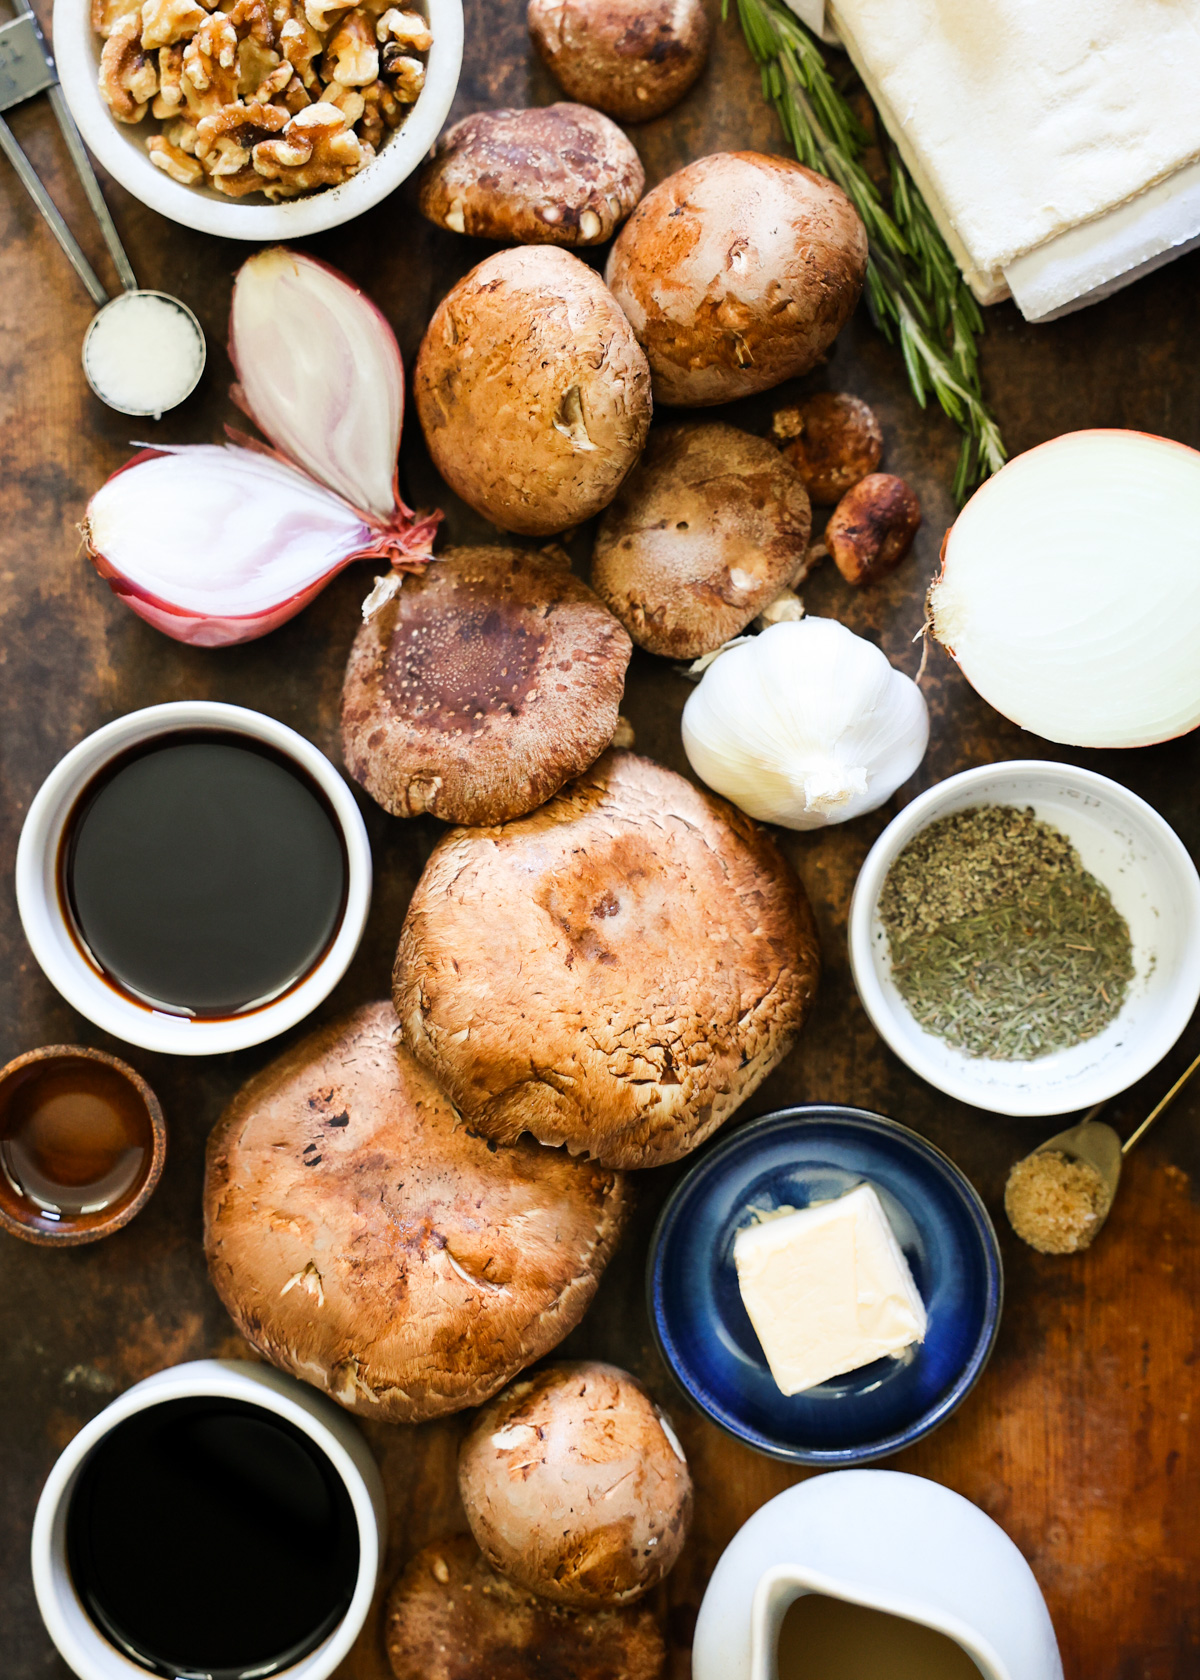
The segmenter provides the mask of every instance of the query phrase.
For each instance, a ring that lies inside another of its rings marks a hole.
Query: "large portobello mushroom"
[[[608,240],[637,203],[646,185],[643,168],[634,146],[609,118],[580,104],[559,103],[545,107],[477,112],[462,119],[444,133],[421,174],[419,205],[426,218],[455,232],[510,243],[591,246]]]
[[[772,443],[720,422],[654,428],[643,456],[601,519],[592,558],[592,586],[638,644],[658,655],[690,660],[723,646],[802,574],[811,528],[809,495],[797,471]]]
[[[685,166],[646,195],[613,245],[605,276],[650,361],[655,401],[684,406],[707,406],[758,393],[812,368],[844,326],[856,304],[867,272],[867,235],[857,212],[838,186],[797,163],[752,152],[718,153]]]
[[[385,809],[404,818],[426,812],[452,822],[473,824],[503,822],[537,807],[599,756],[613,738],[631,645],[623,628],[586,585],[563,566],[509,547],[448,549],[420,576],[407,579],[399,594],[359,629],[350,654],[343,688],[341,721],[343,753],[348,770]]]
[[[538,811],[501,827],[455,830],[439,841],[418,883],[403,928],[393,978],[394,998],[407,1044],[475,1126],[506,1143],[526,1133],[615,1167],[655,1166],[686,1154],[713,1133],[783,1058],[802,1024],[815,990],[820,958],[813,919],[804,891],[768,833],[731,806],[650,760],[614,749]]]
[[[641,1383],[620,1368],[596,1362],[553,1363],[512,1384],[479,1412],[459,1452],[459,1488],[473,1535],[490,1563],[519,1584],[555,1602],[590,1608],[635,1600],[645,1594],[671,1571],[686,1539],[692,1508],[692,1485],[683,1451],[671,1426]]]
[[[527,1365],[552,1349],[581,1319],[617,1239],[626,1203],[620,1176],[529,1141],[501,1150],[465,1127],[450,1103],[404,1049],[391,1005],[378,1002],[308,1036],[241,1088],[209,1139],[204,1204],[206,1249],[212,1281],[242,1334],[263,1356],[362,1415],[393,1422],[414,1422],[482,1403]]]
[[[585,1612],[547,1602],[491,1569],[468,1534],[425,1545],[412,1559],[390,1592],[383,1638],[395,1680],[660,1680],[667,1659],[663,1640],[651,1610],[636,1606]]]
[[[422,340],[413,377],[418,415],[434,464],[453,491],[503,530],[534,536],[556,534],[599,512],[613,497],[644,445],[652,409],[649,368],[626,317],[596,272],[567,251],[547,246],[527,246],[495,253],[469,272],[438,305]]]

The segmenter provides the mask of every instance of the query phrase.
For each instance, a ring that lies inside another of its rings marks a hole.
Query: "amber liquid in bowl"
[[[144,1101],[129,1079],[105,1063],[87,1057],[66,1055],[28,1063],[0,1083],[0,1197],[13,1217],[37,1230],[82,1229],[108,1220],[138,1195],[150,1170],[154,1145],[152,1123]]]

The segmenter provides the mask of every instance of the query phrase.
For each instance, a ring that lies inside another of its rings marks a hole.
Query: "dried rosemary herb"
[[[1009,806],[982,806],[945,817],[922,831],[897,857],[880,894],[879,915],[889,937],[893,981],[919,1025],[967,1054],[1002,1060],[1031,1060],[1095,1036],[1119,1013],[1134,971],[1129,930],[1104,885],[1084,869],[1068,838],[1027,811]]]

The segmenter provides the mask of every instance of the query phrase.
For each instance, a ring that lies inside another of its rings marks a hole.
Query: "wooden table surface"
[[[125,1053],[159,1090],[171,1132],[166,1174],[154,1200],[130,1228],[101,1244],[56,1253],[0,1237],[0,1670],[7,1680],[66,1676],[37,1616],[28,1572],[27,1543],[36,1496],[56,1453],[117,1392],[168,1363],[244,1350],[205,1276],[199,1203],[204,1141],[225,1100],[274,1048],[192,1063],[122,1048],[70,1011],[32,962],[17,920],[11,875],[21,820],[44,774],[86,732],[132,708],[179,698],[220,698],[279,716],[335,757],[340,678],[370,570],[354,567],[298,618],[263,641],[213,653],[181,646],[150,629],[112,597],[82,556],[76,528],[89,494],[129,455],[129,440],[216,441],[232,416],[223,343],[231,279],[247,250],[172,226],[109,184],[108,197],[142,283],[180,294],[204,321],[211,352],[201,391],[160,424],[126,422],[91,397],[78,364],[90,303],[5,165],[0,165],[0,1050],[5,1058],[46,1041],[82,1041]],[[926,763],[890,806],[848,826],[782,839],[816,907],[827,966],[815,1012],[797,1048],[744,1108],[747,1117],[800,1101],[847,1102],[886,1113],[926,1133],[965,1169],[996,1217],[1007,1271],[1007,1305],[994,1359],[968,1403],[935,1435],[889,1462],[952,1486],[996,1517],[1027,1555],[1050,1602],[1069,1680],[1195,1680],[1200,1667],[1200,1414],[1195,1391],[1200,1332],[1199,1084],[1131,1159],[1117,1206],[1095,1251],[1076,1259],[1041,1258],[1015,1241],[1001,1215],[1006,1167],[1052,1127],[992,1116],[950,1101],[919,1082],[878,1041],[852,991],[844,930],[854,876],[874,838],[904,800],[957,769],[1015,756],[1063,757],[1119,779],[1150,800],[1195,848],[1200,844],[1200,737],[1122,755],[1053,748],[993,714],[935,651],[926,681],[935,729]],[[1031,328],[1009,304],[987,311],[984,380],[1013,452],[1073,427],[1125,425],[1200,444],[1198,253],[1071,319]],[[565,1353],[607,1358],[636,1370],[675,1412],[696,1477],[696,1519],[687,1550],[659,1600],[681,1677],[703,1586],[723,1546],[755,1508],[804,1474],[737,1446],[682,1403],[652,1348],[641,1292],[647,1235],[679,1166],[639,1177],[635,1226]],[[920,414],[907,393],[898,360],[859,311],[827,366],[779,396],[826,387],[852,390],[873,403],[886,425],[886,464],[918,489],[926,517],[913,558],[874,592],[855,595],[827,568],[805,587],[806,604],[876,639],[903,669],[916,671],[923,594],[947,520],[957,435],[940,416]],[[410,186],[350,227],[313,239],[309,247],[369,289],[394,324],[409,364],[435,300],[488,249],[420,221]],[[652,183],[689,159],[720,149],[785,150],[735,26],[718,24],[709,72],[674,113],[632,132]],[[452,1474],[462,1418],[415,1428],[370,1428],[390,1492],[392,1532],[385,1585],[415,1546],[464,1525]],[[407,898],[438,831],[433,821],[396,822],[363,799],[378,872],[370,929],[353,967],[318,1017],[384,994]],[[467,0],[467,51],[456,111],[550,102],[556,92],[528,53],[521,0]],[[677,719],[689,687],[667,664],[635,654],[624,704],[642,750],[684,771]],[[12,125],[105,274],[108,266],[44,103],[15,113]],[[437,485],[411,420],[402,462],[410,498],[446,506],[448,535],[463,541],[488,529]],[[1196,1022],[1165,1063],[1114,1105],[1112,1118],[1128,1128],[1200,1048]],[[387,1675],[374,1618],[343,1672],[360,1680]],[[765,430],[772,397],[735,405],[728,418]],[[1137,592],[1139,554],[1129,553],[1129,597]]]

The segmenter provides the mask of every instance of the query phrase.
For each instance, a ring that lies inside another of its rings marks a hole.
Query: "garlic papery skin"
[[[833,619],[813,618],[777,624],[727,649],[710,665],[683,710],[682,739],[691,767],[706,784],[755,818],[802,831],[848,820],[880,807],[918,768],[929,742],[929,720],[926,702],[912,679],[894,668],[880,650]]]

